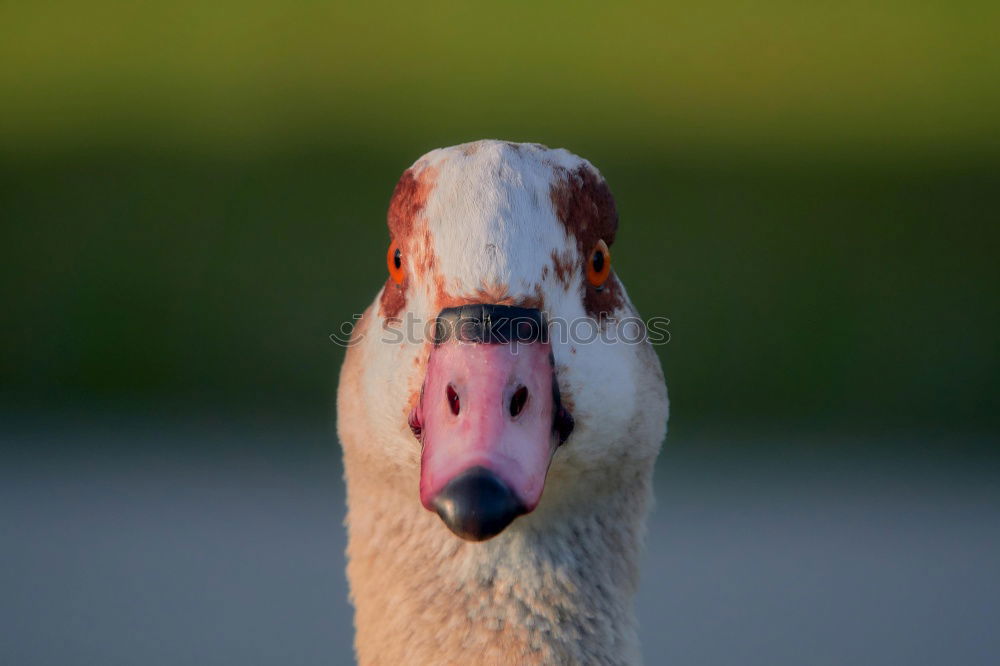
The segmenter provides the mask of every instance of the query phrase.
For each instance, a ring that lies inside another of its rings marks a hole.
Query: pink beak
[[[429,359],[421,397],[409,420],[422,443],[420,498],[425,508],[436,512],[453,532],[464,539],[480,541],[497,535],[518,516],[532,511],[539,504],[552,455],[572,429],[572,419],[560,404],[549,344],[541,339],[526,342],[516,340],[497,343],[487,336],[473,336],[477,341],[462,340],[458,334],[434,345]],[[505,306],[480,306],[494,313]],[[491,316],[485,315],[487,327]]]

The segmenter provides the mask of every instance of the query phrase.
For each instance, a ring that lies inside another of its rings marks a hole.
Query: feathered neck
[[[429,664],[462,663],[530,664],[573,663],[632,664],[640,661],[633,601],[637,578],[642,525],[650,494],[651,465],[618,470],[614,479],[579,480],[565,488],[586,488],[578,497],[560,496],[560,478],[550,478],[551,494],[536,512],[520,519],[497,538],[479,544],[461,541],[415,500],[416,479],[366,475],[365,465],[346,456],[349,511],[348,575],[356,611],[356,648],[360,664]]]

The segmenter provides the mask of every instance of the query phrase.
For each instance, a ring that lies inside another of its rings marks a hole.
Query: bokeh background
[[[352,3],[177,0],[172,2],[0,2],[0,444],[0,662],[15,664],[350,664],[351,619],[343,576],[343,491],[332,403],[342,351],[327,337],[368,304],[384,279],[385,210],[398,174],[426,150],[489,136],[566,147],[597,164],[616,193],[622,224],[614,262],[642,314],[670,317],[672,341],[659,349],[672,397],[670,432],[660,462],[639,609],[648,664],[996,664],[1000,605],[1000,338],[1000,4],[975,1],[608,3]]]

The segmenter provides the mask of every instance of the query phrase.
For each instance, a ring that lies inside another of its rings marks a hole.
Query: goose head
[[[341,395],[341,408],[352,419],[344,446],[363,447],[364,464],[382,478],[419,479],[409,499],[436,514],[456,536],[479,542],[588,501],[595,501],[652,464],[665,430],[667,399],[657,358],[642,337],[644,330],[610,258],[619,223],[614,200],[602,176],[589,162],[561,149],[497,141],[482,141],[429,152],[403,173],[390,200],[386,283],[358,327],[350,354],[360,356],[356,371],[359,394]]]

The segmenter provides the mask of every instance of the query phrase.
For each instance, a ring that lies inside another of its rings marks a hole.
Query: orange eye
[[[586,268],[587,279],[590,284],[595,287],[599,287],[603,285],[609,276],[611,267],[611,256],[607,245],[603,240],[599,240],[593,249],[587,261]]]
[[[397,241],[393,241],[390,245],[386,256],[388,270],[391,278],[396,284],[402,284],[406,276],[406,272],[403,266],[403,259],[401,250]]]

